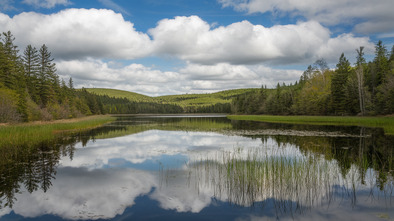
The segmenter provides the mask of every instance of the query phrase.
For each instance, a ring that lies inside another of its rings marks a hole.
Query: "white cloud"
[[[151,96],[155,96],[172,94],[199,93],[215,92],[228,89],[247,88],[259,88],[263,84],[273,88],[278,82],[293,83],[298,80],[303,71],[295,70],[273,69],[267,66],[259,65],[253,65],[249,66],[241,65],[233,65],[226,63],[221,63],[213,65],[188,64],[177,72],[171,71],[162,71],[139,64],[132,64],[121,67],[111,67],[110,62],[107,63],[100,60],[89,59],[83,60],[61,61],[57,63],[58,74],[65,79],[72,77],[74,81],[75,87],[79,88],[83,87],[88,88],[113,88],[131,91]]]
[[[13,212],[27,218],[35,217],[50,214],[62,217],[61,218],[74,220],[87,219],[95,220],[100,219],[108,219],[123,214],[125,208],[134,205],[134,200],[140,195],[149,193],[153,187],[157,185],[155,178],[149,173],[132,169],[100,170],[89,171],[83,168],[61,168],[57,169],[57,178],[52,180],[53,186],[45,193],[41,190],[36,191],[31,194],[25,190],[16,196],[18,199],[13,206]]]
[[[54,14],[46,15],[32,12],[26,13],[22,13],[11,18],[1,13],[0,25],[5,30],[11,30],[15,37],[17,45],[24,48],[28,43],[38,47],[45,43],[53,53],[53,56],[57,59],[78,59],[87,57],[132,59],[147,56],[152,52],[151,42],[148,36],[135,30],[133,23],[124,20],[121,14],[117,14],[111,10],[99,9],[67,9]]]
[[[350,34],[344,34],[338,37],[332,37],[329,29],[324,27],[316,21],[300,22],[296,24],[272,26],[268,28],[261,25],[254,25],[247,21],[239,22],[215,28],[197,16],[179,17],[159,21],[156,27],[149,30],[153,40],[145,33],[137,32],[131,22],[125,21],[121,14],[117,14],[111,10],[83,9],[67,9],[51,15],[45,15],[32,12],[28,13],[22,13],[11,18],[4,14],[0,13],[0,25],[6,30],[10,30],[15,35],[17,44],[23,49],[28,43],[38,47],[45,43],[53,53],[54,57],[58,60],[84,59],[88,57],[104,59],[130,59],[141,58],[153,55],[168,56],[198,64],[212,65],[220,63],[243,64],[252,64],[265,63],[285,65],[291,64],[312,63],[317,59],[326,56],[339,56],[324,52],[331,51],[341,53],[353,52],[357,47],[374,48],[368,37],[356,37]],[[342,40],[346,40],[344,44]]]
[[[60,61],[57,64],[58,73],[64,78],[72,77],[77,88],[83,87],[90,88],[94,87],[99,88],[116,88],[141,93],[147,95],[154,96],[158,95],[180,93],[181,87],[182,76],[176,72],[156,70],[139,64],[132,64],[118,68],[112,68],[109,64],[99,60],[89,59],[85,60]]]
[[[352,52],[361,45],[367,48],[374,48],[367,37],[355,37],[349,33],[332,39],[330,30],[315,21],[302,22],[292,25],[278,25],[268,28],[261,25],[254,25],[247,21],[237,22],[225,27],[220,27],[211,29],[209,24],[196,16],[189,17],[176,17],[173,19],[167,19],[161,20],[155,28],[149,30],[149,33],[153,36],[156,53],[164,55],[174,56],[195,63],[206,64],[210,65],[225,62],[235,64],[255,64],[265,62],[277,64],[286,64],[312,62],[323,56],[333,56],[324,52],[328,50],[340,53],[343,52]],[[340,41],[346,39],[346,44]]]
[[[42,7],[45,8],[52,8],[56,6],[57,5],[62,5],[66,6],[71,4],[72,3],[68,0],[23,0],[22,3],[26,4],[31,5],[38,8]]]
[[[292,1],[284,0],[218,0],[222,5],[224,7],[232,7],[236,10],[251,13],[261,12],[259,13],[271,12],[275,14],[286,13],[302,16],[308,19],[316,20],[325,24],[331,25],[342,24],[358,24],[355,29],[358,33],[372,33],[376,30],[375,26],[382,26],[377,30],[381,32],[394,31],[394,22],[390,22],[394,20],[394,14],[392,11],[394,4],[392,0],[379,0],[379,2],[367,0],[333,0],[329,1],[309,0],[296,0]],[[384,27],[380,23],[385,23]]]
[[[64,78],[73,77],[76,87],[95,87],[114,88],[132,91],[152,96],[168,94],[195,93],[204,93],[236,88],[260,87],[263,83],[272,88],[278,82],[290,83],[299,79],[302,71],[290,70],[281,70],[272,66],[296,64],[307,65],[322,57],[330,63],[336,63],[340,54],[344,52],[348,58],[355,57],[355,49],[364,46],[367,52],[373,52],[374,46],[367,37],[356,37],[350,33],[333,37],[329,29],[314,21],[303,22],[287,25],[278,25],[267,28],[261,25],[254,25],[247,21],[238,22],[225,26],[214,27],[197,16],[179,17],[159,21],[156,27],[149,30],[149,34],[136,31],[133,23],[124,20],[123,16],[111,10],[85,9],[67,9],[54,14],[46,15],[32,12],[18,14],[11,18],[7,14],[0,13],[0,26],[5,30],[11,30],[21,51],[29,44],[39,47],[44,43],[48,46],[57,64],[58,72]],[[180,59],[182,64],[186,63],[186,67],[174,67],[172,71],[165,71],[135,63],[125,66],[119,65],[116,59],[130,60],[143,57],[149,60],[150,56],[159,56]]]
[[[184,74],[189,82],[193,82],[192,88],[197,93],[202,93],[207,90],[214,92],[227,89],[248,88],[258,88],[263,85],[267,85],[267,87],[274,87],[278,82],[280,83],[284,82],[288,84],[298,81],[303,71],[294,70],[273,69],[267,66],[259,65],[253,65],[249,66],[241,65],[234,65],[223,63],[214,65],[208,65],[190,64],[180,70],[180,73]]]

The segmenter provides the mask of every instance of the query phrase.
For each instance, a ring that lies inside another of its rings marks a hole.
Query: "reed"
[[[379,188],[377,181],[378,171],[368,170],[370,174],[365,183],[360,182],[362,175],[357,165],[353,164],[347,174],[341,174],[341,169],[335,160],[326,160],[322,157],[310,153],[302,156],[289,153],[284,149],[267,150],[269,148],[236,148],[232,151],[219,151],[215,154],[188,164],[189,176],[188,180],[189,186],[193,186],[197,189],[203,189],[212,188],[216,199],[226,200],[233,205],[248,206],[266,202],[272,199],[277,213],[303,213],[312,208],[330,204],[339,196],[339,201],[348,200],[352,206],[357,204],[357,195],[359,191],[367,190],[379,197],[383,196],[388,199],[393,198],[393,177],[388,174],[387,180],[383,188]]]
[[[0,150],[5,148],[10,149],[23,146],[23,147],[27,147],[34,146],[40,143],[44,142],[48,142],[57,138],[57,137],[66,133],[75,133],[100,126],[111,121],[115,120],[115,118],[110,116],[93,116],[76,119],[66,120],[62,120],[50,122],[36,122],[19,124],[11,125],[4,125],[0,126]]]
[[[228,118],[232,120],[241,120],[258,121],[274,123],[282,123],[299,124],[322,125],[354,126],[367,127],[383,128],[386,134],[394,135],[394,116],[374,117],[366,117],[344,116],[284,116],[262,115],[229,115]]]

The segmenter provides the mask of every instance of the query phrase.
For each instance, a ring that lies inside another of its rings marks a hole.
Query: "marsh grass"
[[[21,147],[32,147],[39,144],[43,142],[49,142],[64,134],[69,133],[75,133],[100,126],[111,121],[115,120],[115,118],[108,116],[92,116],[78,119],[66,120],[62,120],[50,122],[37,122],[20,124],[10,125],[4,125],[0,126],[0,149],[11,149]]]
[[[376,117],[362,117],[348,116],[344,117],[340,116],[284,116],[262,115],[229,115],[228,118],[232,120],[240,120],[259,121],[273,123],[301,124],[320,125],[354,126],[367,127],[383,128],[386,134],[394,135],[394,116]]]

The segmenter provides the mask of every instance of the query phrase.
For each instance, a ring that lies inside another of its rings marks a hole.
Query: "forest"
[[[299,81],[289,85],[278,83],[275,89],[267,89],[265,85],[258,89],[241,89],[224,91],[211,94],[192,94],[151,97],[130,92],[107,89],[75,89],[72,78],[65,80],[60,78],[57,72],[55,63],[48,48],[44,43],[39,49],[29,44],[22,53],[14,43],[15,39],[10,31],[0,34],[0,123],[25,122],[43,120],[47,121],[100,114],[129,114],[152,113],[158,114],[177,113],[225,113],[248,114],[299,115],[387,115],[394,113],[394,45],[390,53],[380,40],[375,47],[375,56],[372,61],[367,62],[364,56],[364,47],[357,49],[357,62],[352,66],[342,52],[335,70],[329,69],[324,59],[318,60],[304,71]]]
[[[231,112],[241,114],[261,114],[284,115],[324,115],[343,116],[388,115],[394,113],[394,45],[389,53],[383,42],[379,41],[375,46],[375,55],[372,61],[367,62],[364,56],[364,48],[355,49],[357,53],[356,62],[353,67],[343,53],[341,54],[335,70],[330,70],[324,59],[317,60],[313,65],[309,65],[302,75],[299,81],[289,85],[278,83],[275,89],[268,89],[263,85],[259,91],[253,92],[239,96],[233,99],[231,106]]]
[[[9,122],[22,122],[42,120],[50,120],[79,117],[82,116],[103,113],[103,106],[96,96],[81,90],[74,89],[73,82],[71,78],[66,81],[57,75],[56,65],[47,46],[44,44],[38,49],[32,45],[28,45],[21,55],[18,48],[14,43],[15,38],[10,31],[0,34],[0,123]]]

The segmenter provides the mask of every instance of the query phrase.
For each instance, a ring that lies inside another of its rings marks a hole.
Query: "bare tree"
[[[363,50],[364,48],[365,47],[361,46],[360,49],[356,49],[357,55],[357,61],[356,66],[357,64],[356,70],[355,70],[358,82],[359,101],[360,105],[360,110],[362,115],[365,115],[365,100],[364,81],[363,64],[365,64],[364,54]]]

